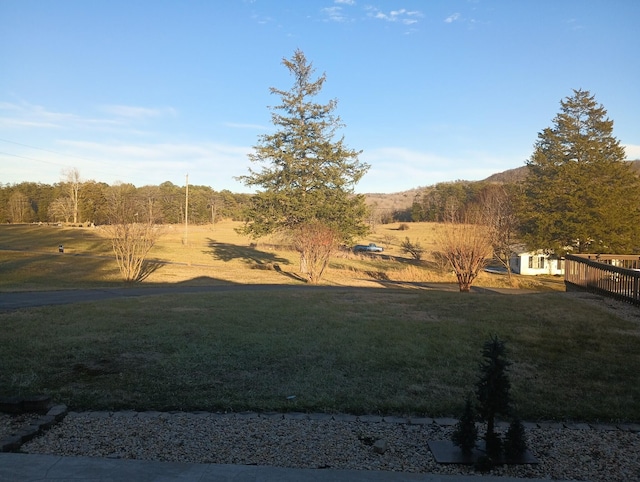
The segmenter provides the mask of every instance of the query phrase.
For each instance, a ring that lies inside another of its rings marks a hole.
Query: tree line
[[[167,181],[157,186],[153,185],[137,187],[132,184],[119,183],[114,185],[93,181],[81,181],[76,170],[72,170],[63,180],[52,185],[43,183],[25,182],[17,184],[0,184],[0,223],[57,223],[90,224],[101,225],[113,223],[114,199],[127,198],[137,221],[158,224],[184,223],[186,188]],[[243,211],[250,199],[250,195],[233,193],[227,190],[217,191],[208,186],[188,185],[189,200],[187,212],[189,223],[196,224],[214,223],[221,219],[242,220]]]
[[[475,212],[485,209],[486,201],[498,192],[510,197],[515,196],[517,187],[514,183],[505,183],[482,181],[455,181],[440,183],[426,187],[416,195],[409,213],[412,221],[417,222],[444,222],[451,221],[457,218],[464,218],[468,219],[473,216]]]

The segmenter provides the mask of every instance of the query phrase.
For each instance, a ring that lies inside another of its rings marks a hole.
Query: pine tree
[[[367,234],[365,219],[367,209],[363,195],[355,195],[354,188],[370,166],[357,160],[360,152],[347,148],[343,137],[335,139],[338,129],[343,127],[340,118],[333,113],[337,105],[336,99],[322,105],[313,100],[321,91],[326,78],[324,74],[313,81],[314,69],[301,50],[296,50],[292,58],[282,62],[295,79],[292,89],[288,91],[271,88],[271,93],[281,96],[281,104],[272,108],[272,122],[278,129],[272,134],[263,134],[249,159],[261,166],[261,170],[250,169],[249,175],[238,178],[248,186],[262,188],[253,198],[246,215],[248,221],[242,232],[256,238],[276,232],[295,233],[307,225],[317,229],[320,223],[324,226],[322,243],[326,241],[327,230],[331,230],[337,239],[347,243],[354,237]],[[301,270],[306,271],[306,260],[310,255],[309,246],[300,246]]]
[[[485,437],[487,452],[490,456],[499,455],[501,449],[500,438],[494,431],[496,415],[500,414],[507,415],[510,410],[510,382],[508,378],[507,369],[510,364],[506,358],[506,350],[504,342],[500,341],[497,336],[493,336],[484,344],[482,353],[484,360],[480,367],[480,377],[477,384],[476,393],[479,405],[479,412],[487,424]]]
[[[553,249],[558,255],[568,251],[626,253],[638,248],[638,237],[640,233],[640,179],[626,162],[624,149],[613,135],[613,121],[606,117],[606,111],[588,91],[574,90],[574,95],[561,101],[561,111],[554,119],[554,125],[539,133],[534,152],[528,162],[529,173],[524,185],[524,195],[519,209],[523,238],[532,249]]]

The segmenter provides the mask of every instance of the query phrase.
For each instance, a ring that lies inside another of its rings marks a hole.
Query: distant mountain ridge
[[[368,205],[376,205],[378,209],[400,210],[410,208],[416,195],[425,189],[425,187],[419,187],[409,190],[396,193],[383,194],[379,193],[364,194]],[[527,174],[528,166],[524,165],[523,166],[511,169],[494,174],[481,181],[468,181],[471,182],[513,183],[524,180]],[[634,171],[640,175],[640,160],[627,161],[631,164]]]
[[[520,167],[511,169],[498,173],[492,175],[480,182],[510,183],[517,182],[524,180],[526,178],[528,167],[525,165]]]
[[[527,165],[497,173],[492,175],[483,180],[486,182],[496,182],[507,183],[516,182],[524,180],[527,174]],[[634,171],[640,175],[640,160],[634,160],[632,161],[628,161]]]

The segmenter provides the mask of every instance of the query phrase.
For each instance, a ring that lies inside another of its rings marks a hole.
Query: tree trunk
[[[459,287],[459,291],[462,292],[470,292],[471,286],[472,286],[473,278],[469,276],[470,275],[463,273],[461,273],[457,275]]]

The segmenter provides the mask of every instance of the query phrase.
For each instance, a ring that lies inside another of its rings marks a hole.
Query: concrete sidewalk
[[[520,481],[533,482],[551,482],[548,480],[474,475],[466,476],[402,473],[394,472],[321,469],[294,469],[273,467],[209,464],[196,464],[83,457],[65,457],[53,455],[38,455],[14,453],[0,453],[0,482],[120,482],[233,482],[298,482],[303,481],[326,482],[363,482],[367,481],[382,482],[512,482]]]

